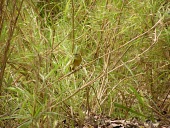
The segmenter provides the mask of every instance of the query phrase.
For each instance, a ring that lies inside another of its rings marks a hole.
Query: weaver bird
[[[79,66],[81,64],[82,60],[82,58],[80,54],[74,54],[74,59],[72,65],[71,70],[75,70],[75,68]]]

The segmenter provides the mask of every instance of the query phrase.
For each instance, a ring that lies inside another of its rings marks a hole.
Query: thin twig
[[[7,40],[5,49],[4,54],[2,58],[2,64],[0,74],[0,96],[1,94],[2,91],[1,91],[3,80],[5,70],[7,61],[9,56],[8,53],[10,49],[11,40],[15,29],[18,18],[19,17],[22,6],[24,0],[22,0],[21,3],[20,7],[18,11],[18,13],[15,19],[13,21],[13,17],[11,17],[10,25],[8,26],[10,26],[9,30],[9,34],[7,35],[9,35],[8,40]],[[13,7],[13,12],[12,16],[14,16],[16,5],[16,0]]]
[[[102,78],[104,74],[102,71],[97,77],[85,84],[79,88],[74,92],[72,92],[74,93],[70,95],[61,101],[60,101],[54,105],[52,107],[56,106],[65,101],[71,98],[72,97],[85,88],[89,87],[89,86],[97,80],[101,78],[101,76]],[[56,102],[55,100],[54,102]]]
[[[74,0],[72,0],[72,54],[74,51],[75,44],[75,40],[74,27]]]
[[[99,57],[90,62],[85,64],[81,66],[80,66],[71,72],[70,72],[67,74],[60,77],[59,78],[58,80],[61,80],[69,76],[75,72],[79,70],[83,67],[87,67],[94,63],[95,61],[103,57],[104,56],[114,52],[124,47],[137,39],[143,36],[149,32],[156,27],[157,27],[157,25],[161,22],[163,18],[160,18],[155,25],[150,28],[150,29],[143,33],[135,37],[126,43],[122,45],[118,48],[107,53],[102,55],[102,56]],[[113,66],[116,68],[113,68],[113,70],[109,71],[109,73],[118,68],[122,66],[123,65],[119,65],[118,67],[115,67],[117,64],[120,60],[120,58],[118,62],[115,62],[117,63]],[[149,47],[149,48],[137,56],[139,57],[140,56],[150,49],[152,47]],[[138,58],[136,57],[134,58],[133,59],[126,62],[127,63],[134,61],[134,59]],[[123,57],[123,53],[121,58],[120,56],[121,59]],[[153,44],[152,45],[153,47]]]

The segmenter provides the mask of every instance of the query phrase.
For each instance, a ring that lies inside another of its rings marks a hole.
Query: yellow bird
[[[71,70],[75,70],[75,68],[79,66],[81,64],[82,60],[82,58],[80,54],[74,54],[74,58],[73,63],[71,69]]]

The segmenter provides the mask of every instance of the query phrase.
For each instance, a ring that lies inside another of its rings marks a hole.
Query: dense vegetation
[[[160,118],[167,120],[166,113],[170,113],[170,108],[167,107],[170,105],[170,43],[170,3],[166,0],[63,0],[47,0],[43,1],[33,0],[1,0],[0,5],[0,67],[0,128],[31,127],[33,128],[38,127],[42,128],[63,127],[63,121],[69,123],[70,127],[74,127],[75,123],[82,124],[88,114],[101,114],[120,119],[129,119],[133,117],[137,117],[141,120]],[[75,68],[75,70],[69,70],[73,62],[75,53],[81,55],[82,61],[80,65]]]

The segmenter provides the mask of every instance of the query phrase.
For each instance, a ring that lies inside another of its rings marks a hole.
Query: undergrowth
[[[168,97],[170,90],[170,30],[169,26],[170,22],[170,5],[167,0],[146,0],[142,1],[138,0],[124,0],[104,1],[90,0],[70,1],[64,0],[56,2],[52,0],[48,2],[33,1],[1,0],[0,7],[1,14],[0,17],[0,51],[0,90],[1,94],[0,103],[0,126],[5,128],[18,127],[22,128],[29,127],[33,128],[38,127],[42,128],[63,127],[63,121],[67,121],[72,127],[76,124],[82,125],[86,115],[93,113],[107,115],[113,118],[126,119],[137,117],[143,120],[150,118],[153,119],[163,117],[163,112],[170,112],[168,107],[170,104]],[[81,65],[74,70],[70,70],[70,66],[73,60],[73,54],[80,54],[82,57]]]

